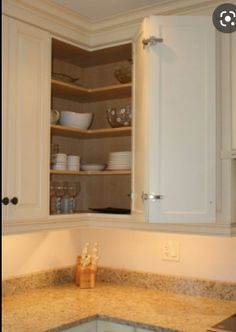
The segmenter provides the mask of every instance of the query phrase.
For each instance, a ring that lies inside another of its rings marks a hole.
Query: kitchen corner
[[[97,319],[154,331],[171,331],[204,332],[209,327],[235,313],[236,309],[236,286],[228,282],[229,289],[217,282],[210,282],[191,279],[172,278],[172,282],[165,276],[105,268],[98,269],[97,283],[93,289],[80,289],[74,282],[75,269],[69,268],[60,274],[68,277],[65,280],[61,279],[58,284],[42,288],[28,290],[26,277],[23,282],[28,291],[22,286],[20,291],[14,295],[10,295],[3,298],[3,332],[60,331]],[[222,289],[225,289],[225,299],[231,292],[231,301],[223,299]],[[54,271],[54,282],[57,283]],[[208,293],[201,292],[205,288]],[[141,286],[146,279],[146,285]],[[50,272],[46,278],[50,279]],[[34,275],[35,282],[38,276]],[[201,296],[197,295],[196,289]],[[69,281],[69,274],[72,280]]]

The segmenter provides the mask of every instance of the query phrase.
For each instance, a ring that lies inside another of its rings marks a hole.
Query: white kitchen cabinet
[[[5,198],[4,213],[5,219],[9,221],[18,219],[25,220],[45,217],[48,213],[48,171],[49,163],[48,148],[50,139],[49,132],[50,100],[50,33],[41,30],[13,19],[4,17],[3,19],[4,29],[4,51],[3,55],[4,59],[4,83],[3,122],[4,132],[3,131],[4,188],[3,198]]]
[[[49,33],[11,18],[4,18],[3,27],[4,32],[3,75],[3,156],[3,196],[10,199],[14,197],[18,198],[18,205],[8,204],[2,211],[8,224],[15,225],[21,220],[27,220],[25,231],[37,229],[36,217],[40,228],[73,227],[89,221],[93,225],[123,225],[130,228],[130,221],[144,221],[148,223],[137,223],[137,228],[157,230],[165,224],[195,223],[197,232],[198,224],[214,223],[216,207],[215,199],[216,181],[221,182],[216,176],[216,131],[215,92],[216,88],[215,43],[215,31],[210,17],[172,17],[151,16],[145,20],[133,43],[134,70],[133,74],[132,97],[133,120],[132,131],[133,169],[125,174],[122,180],[127,179],[132,183],[132,214],[128,216],[104,216],[86,214],[71,216],[49,216],[49,157],[50,135],[50,99],[51,39]],[[236,126],[235,106],[233,107],[232,124],[232,147],[235,148]],[[147,40],[151,37],[163,38],[162,42],[144,47],[143,40]],[[232,54],[235,55],[235,37],[233,33],[232,38]],[[85,43],[86,49],[93,51],[93,45]],[[232,75],[232,85],[235,86],[235,75]],[[97,181],[104,183],[100,174]],[[89,176],[89,181],[93,182],[94,176]],[[168,224],[166,230],[170,231],[172,226]],[[68,33],[68,45],[72,42]],[[111,47],[118,41],[109,42]],[[235,62],[233,58],[233,73],[235,70]],[[58,128],[53,128],[56,137]],[[234,106],[235,93],[231,102]],[[51,85],[55,90],[56,82]],[[155,200],[155,194],[161,199]],[[131,187],[127,180],[127,187]],[[160,225],[147,225],[155,223]]]
[[[110,322],[106,321],[98,320],[97,323],[97,332],[135,332],[135,327],[125,325],[117,323]]]
[[[97,321],[95,320],[93,321],[81,324],[77,326],[72,327],[63,331],[67,332],[96,332],[97,330]]]
[[[171,17],[151,16],[145,20],[135,42],[135,72],[136,78],[135,107],[136,111],[135,124],[136,140],[135,145],[135,190],[134,205],[137,211],[144,211],[145,217],[150,223],[210,223],[215,221],[216,147],[216,98],[215,94],[216,86],[216,59],[215,30],[209,17]],[[152,45],[152,36],[159,39]],[[142,203],[142,190],[144,194]]]

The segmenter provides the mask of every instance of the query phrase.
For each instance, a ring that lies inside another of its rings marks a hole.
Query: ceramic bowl
[[[74,128],[83,129],[87,129],[91,126],[93,118],[93,114],[91,113],[78,113],[66,111],[61,111],[60,122],[61,125]]]
[[[107,119],[111,127],[122,127],[131,126],[131,122],[132,118],[131,111],[129,106],[121,108],[109,108],[107,111]]]
[[[107,165],[106,164],[92,163],[82,163],[80,167],[81,170],[84,171],[101,171],[105,169]]]

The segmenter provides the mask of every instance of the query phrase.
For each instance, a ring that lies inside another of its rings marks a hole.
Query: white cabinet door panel
[[[134,327],[121,324],[104,321],[97,320],[97,332],[135,332],[135,328]]]
[[[8,88],[8,102],[7,109],[8,117],[7,156],[7,164],[8,172],[7,181],[8,193],[10,197],[17,197],[20,202],[16,205],[7,207],[8,219],[25,219],[42,217],[48,215],[48,195],[49,143],[50,91],[50,34],[46,32],[15,20],[9,18],[9,39]]]
[[[148,212],[148,222],[161,222],[180,223],[189,222],[198,223],[213,222],[215,218],[215,153],[216,132],[215,91],[216,87],[215,70],[215,30],[209,17],[164,17],[152,16],[146,20],[146,38],[152,36],[163,38],[163,42],[153,46],[148,46],[145,50],[148,61],[146,72],[148,83],[146,109],[149,124],[147,149],[148,153],[149,176],[148,181],[148,192],[163,196],[163,198],[154,202],[149,200],[145,202]]]

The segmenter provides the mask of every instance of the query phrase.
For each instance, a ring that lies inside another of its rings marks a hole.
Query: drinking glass
[[[55,200],[56,192],[55,188],[54,183],[51,182],[50,185],[50,214],[54,214],[56,209],[55,204]]]
[[[56,197],[56,214],[61,214],[62,212],[62,197],[64,196],[65,190],[62,182],[54,182],[53,185],[55,187]]]
[[[69,213],[75,213],[75,198],[79,193],[81,188],[80,187],[80,183],[78,182],[69,182],[68,184],[68,188],[69,204]]]
[[[64,195],[62,199],[61,205],[62,209],[62,212],[66,214],[69,213],[70,208],[69,207],[70,199],[68,193],[68,182],[64,182],[63,185],[64,191]]]

